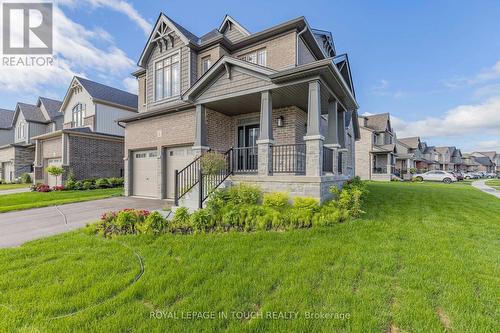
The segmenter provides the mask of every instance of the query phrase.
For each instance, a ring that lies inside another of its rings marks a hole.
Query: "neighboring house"
[[[483,152],[473,152],[472,155],[474,156],[478,156],[480,157],[485,156],[489,158],[493,164],[490,172],[495,173],[499,173],[500,171],[500,154],[499,154],[495,151],[487,151]]]
[[[424,159],[425,161],[421,164],[422,168],[418,168],[419,171],[424,172],[434,170],[439,170],[440,166],[439,159],[439,153],[436,151],[435,146],[429,146],[424,142],[422,142],[422,147]],[[427,168],[424,168],[425,164]]]
[[[359,124],[361,135],[360,141],[356,143],[356,173],[361,179],[372,180],[391,180],[395,175],[395,168],[397,151],[395,134],[391,125],[389,112],[381,114],[359,117]]]
[[[325,200],[329,195],[328,187],[341,184],[354,174],[353,145],[360,135],[357,120],[357,106],[347,55],[337,55],[331,33],[311,28],[303,16],[257,33],[251,33],[231,17],[227,15],[219,27],[200,37],[195,35],[162,13],[156,23],[138,63],[140,69],[135,72],[139,85],[139,114],[119,121],[125,125],[125,194],[175,200],[194,197],[199,185],[199,155],[208,150],[223,152],[230,169],[213,186],[219,185],[228,177],[234,183],[249,183],[258,185],[265,191],[287,191],[293,196],[310,196]],[[181,201],[180,205],[190,205]]]
[[[98,178],[117,177],[123,176],[123,141],[124,129],[118,125],[116,120],[137,113],[137,95],[136,95],[79,77],[74,77],[58,112],[63,122],[62,128],[56,131],[35,137],[36,143],[35,180],[52,186],[56,185],[56,179],[45,172],[48,166],[54,165],[63,167],[65,171],[63,180],[72,174],[77,180]]]
[[[436,161],[427,159],[426,152],[427,147],[426,143],[421,141],[419,137],[408,137],[404,138],[397,139],[400,143],[407,147],[406,154],[402,154],[398,149],[398,153],[397,168],[400,168],[404,170],[408,170],[408,164],[412,168],[416,168],[418,172],[424,172],[432,168],[432,166]],[[405,161],[406,163],[406,169],[405,166]],[[407,158],[405,159],[405,155]]]
[[[416,157],[415,150],[411,148],[411,146],[405,140],[401,140],[396,138],[395,143],[396,141],[396,150],[397,152],[395,169],[396,167],[396,175],[404,179],[411,179],[411,169],[416,168]]]
[[[2,109],[0,109],[0,147],[14,142],[14,129],[12,125],[12,121],[14,116],[14,111]]]
[[[61,102],[48,98],[40,97],[35,105],[23,103],[18,103],[16,107],[12,121],[12,126],[14,129],[14,139],[12,143],[0,147],[0,166],[1,170],[0,174],[3,180],[7,182],[13,182],[24,173],[32,173],[35,154],[35,144],[33,137],[38,135],[55,131],[62,127],[62,117],[58,112]]]
[[[462,155],[460,150],[455,147],[436,147],[435,149],[438,154],[439,168],[440,170],[449,171],[456,171],[460,170],[460,167],[462,163]]]
[[[477,161],[476,163],[475,157],[470,154],[466,153],[464,153],[462,157],[463,157],[462,167],[461,171],[468,172],[475,172],[479,171],[479,167],[480,165]]]

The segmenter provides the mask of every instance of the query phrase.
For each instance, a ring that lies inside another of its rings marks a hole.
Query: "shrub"
[[[310,197],[296,197],[294,200],[293,207],[298,209],[305,210],[315,213],[319,208],[319,203],[317,199]]]
[[[85,190],[89,190],[95,188],[94,184],[93,183],[93,182],[87,180],[83,182],[82,187]]]
[[[163,217],[159,212],[153,212],[147,216],[143,223],[137,225],[137,230],[143,234],[156,235],[164,233],[168,231],[168,227],[169,225],[168,220]]]
[[[210,213],[207,209],[200,209],[190,215],[190,224],[195,232],[208,232],[213,230],[215,226],[215,221]]]
[[[73,169],[70,169],[67,175],[66,180],[67,181],[71,181],[75,182],[76,180],[76,178],[75,178]]]
[[[108,179],[102,178],[95,180],[95,187],[99,189],[108,188],[110,187],[110,183],[109,183]]]
[[[219,173],[227,168],[227,163],[226,158],[223,154],[216,152],[208,152],[203,154],[200,160],[201,169],[204,174],[211,175],[215,175]]]
[[[81,181],[77,181],[75,184],[75,190],[82,190],[84,189],[83,182]]]
[[[229,198],[229,202],[237,205],[242,204],[260,204],[262,197],[262,191],[256,186],[244,184],[242,184],[229,188],[228,192]]]
[[[20,177],[20,181],[25,184],[29,184],[33,182],[32,181],[30,174],[26,173],[23,173]]]
[[[52,190],[55,191],[64,191],[65,189],[65,187],[61,185],[57,186],[52,187]]]
[[[38,184],[34,186],[34,191],[38,192],[47,193],[45,192],[50,192],[51,190],[50,186],[45,184]]]
[[[77,189],[76,182],[73,180],[67,180],[65,184],[66,184],[66,189],[69,190],[75,190]]]
[[[273,193],[268,193],[264,194],[263,199],[263,206],[267,207],[281,210],[290,206],[290,198],[287,192],[275,192]]]
[[[188,209],[185,207],[179,207],[175,212],[171,222],[171,231],[187,232],[191,229],[190,220],[190,215]]]
[[[124,182],[124,180],[123,178],[111,177],[113,178],[109,178],[108,181],[111,187],[119,187],[123,186]]]

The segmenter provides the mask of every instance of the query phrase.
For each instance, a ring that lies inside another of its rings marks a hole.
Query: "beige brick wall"
[[[41,141],[42,143],[42,158],[48,158],[61,157],[62,152],[62,148],[61,137],[57,137],[57,138],[46,140]]]
[[[361,139],[355,143],[355,172],[357,176],[361,177],[361,179],[370,179],[371,165],[370,151],[372,147],[372,132],[364,128],[360,128]]]
[[[137,121],[127,124],[125,131],[125,151],[145,148],[156,147],[180,145],[191,144],[194,142],[195,132],[195,109],[183,111]]]
[[[226,50],[219,45],[217,45],[210,49],[202,52],[198,54],[197,59],[197,78],[201,77],[203,75],[202,68],[202,59],[206,57],[210,57],[211,64],[213,65],[219,58],[228,53]]]

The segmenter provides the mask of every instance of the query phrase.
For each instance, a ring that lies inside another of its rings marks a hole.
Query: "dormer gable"
[[[164,52],[177,47],[178,39],[183,45],[192,44],[197,44],[199,39],[198,37],[172,20],[163,13],[161,13],[158,18],[156,23],[144,48],[137,65],[145,69],[149,58],[155,48],[159,48],[159,52]]]
[[[223,20],[218,30],[222,34],[230,41],[234,43],[250,35],[251,33],[235,20],[235,19],[228,15],[226,15]]]

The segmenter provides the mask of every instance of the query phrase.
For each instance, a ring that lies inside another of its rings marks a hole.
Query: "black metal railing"
[[[174,180],[175,182],[175,187],[174,200],[175,206],[178,206],[178,201],[192,189],[199,181],[199,175],[201,168],[201,154],[192,162],[180,171],[175,170],[175,176]]]
[[[375,167],[372,169],[372,173],[375,174],[387,174],[387,168],[386,166],[383,166],[379,167]]]
[[[234,153],[234,148],[230,148],[227,152],[224,153],[226,163],[225,167],[215,174],[204,174],[202,169],[200,167],[199,174],[200,183],[199,190],[199,197],[198,204],[199,208],[203,208],[203,203],[210,195],[214,191],[233,173],[232,164]]]
[[[258,169],[258,146],[253,146],[251,147],[240,147],[231,149],[231,156],[230,156],[232,172],[237,173],[257,173]]]
[[[327,172],[332,173],[334,172],[334,164],[333,166],[334,160],[334,153],[332,149],[331,148],[323,147],[323,172]]]
[[[271,146],[271,163],[272,161],[271,170],[272,173],[284,173],[301,174],[305,174],[306,166],[306,144],[287,144],[285,145],[275,145]]]

